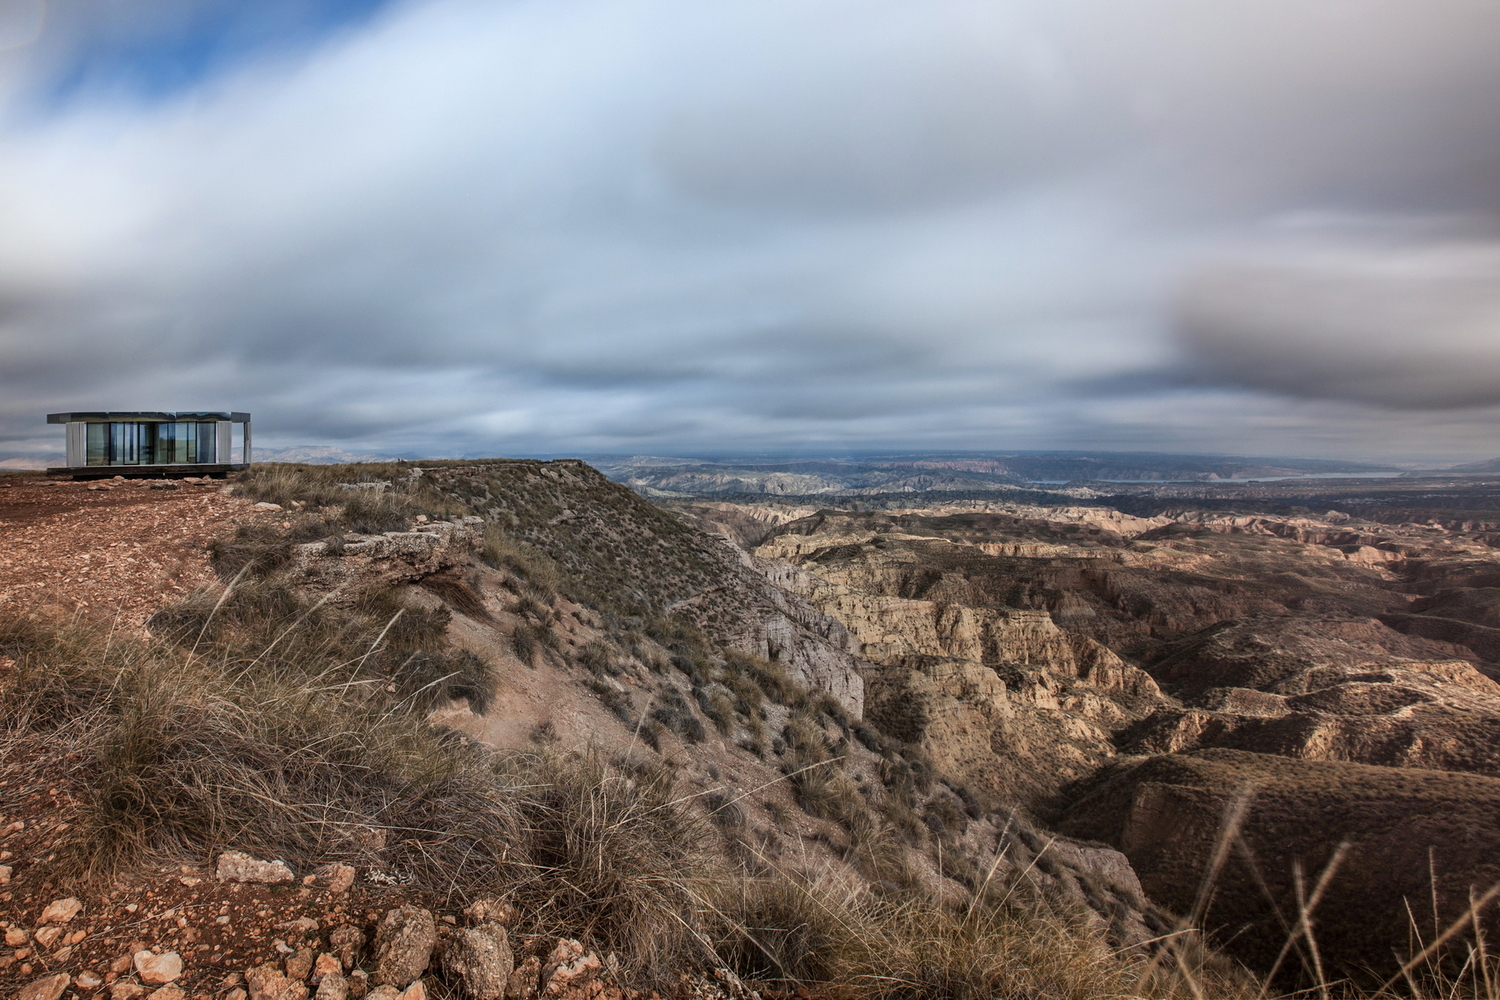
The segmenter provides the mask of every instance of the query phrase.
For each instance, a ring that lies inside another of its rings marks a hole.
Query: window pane
[[[107,465],[109,460],[108,433],[108,425],[103,423],[88,423],[86,427],[87,442],[86,447],[86,460],[88,465]]]
[[[110,424],[110,451],[111,465],[140,465],[139,433],[137,423],[115,422]]]
[[[197,427],[197,453],[196,462],[202,464],[211,464],[216,462],[216,422],[198,422]]]

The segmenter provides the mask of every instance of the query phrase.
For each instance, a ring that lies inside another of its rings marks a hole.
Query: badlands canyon
[[[1075,484],[992,492],[677,499],[665,501],[741,551],[748,565],[846,627],[863,666],[866,718],[923,751],[990,806],[1017,808],[1058,832],[1124,852],[1150,900],[1177,913],[1191,913],[1222,947],[1262,972],[1297,962],[1298,896],[1327,874],[1315,920],[1318,955],[1355,980],[1378,977],[1412,947],[1414,919],[1445,928],[1500,879],[1500,517],[1490,481],[1460,479],[1222,484]]]

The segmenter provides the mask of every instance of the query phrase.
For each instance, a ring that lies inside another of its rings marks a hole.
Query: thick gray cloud
[[[28,42],[22,18],[0,72],[8,87],[0,181],[0,451],[56,445],[37,421],[54,408],[251,408],[261,443],[323,442],[432,452],[910,445],[940,447],[1124,446],[1274,453],[1487,455],[1494,387],[1495,322],[1500,252],[1490,242],[1500,155],[1499,7],[1487,2],[1116,0],[688,3],[683,0],[436,0],[398,5],[320,42],[268,47],[187,87],[146,98],[101,84],[56,99],[50,75],[99,36],[84,4]]]
[[[1464,245],[1332,252],[1268,263],[1241,262],[1203,270],[1188,283],[1183,306],[1184,341],[1211,377],[1314,398],[1339,398],[1374,404],[1421,409],[1500,405],[1500,241]]]

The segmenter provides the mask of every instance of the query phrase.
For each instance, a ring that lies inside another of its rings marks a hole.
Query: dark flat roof
[[[155,411],[119,411],[115,412],[80,412],[47,414],[48,424],[62,424],[81,421],[90,422],[145,422],[216,421],[249,422],[252,416],[249,412],[227,411],[159,412]]]

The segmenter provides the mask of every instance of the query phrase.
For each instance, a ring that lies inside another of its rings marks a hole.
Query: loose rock
[[[267,963],[246,971],[245,978],[249,991],[249,1000],[305,1000],[308,991],[305,984],[288,979],[274,963]]]
[[[137,1000],[148,992],[147,988],[137,983],[126,981],[118,981],[110,986],[110,992],[111,1000]]]
[[[353,884],[357,870],[351,866],[343,864],[333,864],[326,871],[328,886],[331,892],[338,894],[346,892]]]
[[[329,941],[334,954],[337,955],[345,971],[352,970],[358,957],[366,942],[366,938],[363,932],[353,925],[344,925],[335,929],[330,935]]]
[[[597,955],[585,952],[581,942],[563,938],[553,950],[543,971],[544,994],[548,996],[558,996],[595,978],[602,969],[602,964]]]
[[[4,885],[10,882],[13,872],[13,866],[0,865],[0,885]]]
[[[166,952],[158,955],[146,950],[135,952],[133,963],[137,974],[143,983],[150,985],[161,985],[173,982],[182,975],[183,967],[182,959],[177,952]]]
[[[266,862],[258,860],[238,851],[227,851],[220,856],[217,863],[216,876],[220,881],[229,880],[240,882],[251,882],[269,884],[294,881],[295,876],[288,866],[280,860]]]
[[[51,948],[61,936],[63,932],[63,928],[58,926],[46,926],[38,928],[35,934],[35,939],[38,944],[45,948]]]
[[[462,912],[470,923],[477,925],[491,922],[507,925],[514,922],[519,913],[512,904],[492,897],[486,897],[477,900]]]
[[[540,959],[533,955],[523,959],[510,976],[507,987],[507,996],[513,1000],[529,1000],[537,991],[542,967]]]
[[[343,971],[343,965],[338,957],[329,953],[322,953],[317,956],[312,972],[311,979],[312,984],[319,985],[328,975],[337,974],[341,976]]]
[[[377,930],[376,944],[377,958],[375,981],[380,984],[407,987],[427,969],[437,938],[436,922],[431,912],[417,907],[403,906],[387,911]]]
[[[498,923],[486,923],[478,927],[457,931],[449,943],[443,959],[445,967],[462,978],[466,991],[477,1000],[503,1000],[509,979],[514,967],[514,960],[504,926]]]
[[[186,994],[182,989],[174,986],[164,986],[152,992],[147,996],[147,1000],[185,1000]]]
[[[70,976],[64,972],[36,980],[24,987],[17,996],[18,1000],[58,1000],[62,993],[70,984]]]
[[[311,949],[304,948],[297,951],[291,956],[286,959],[286,974],[289,979],[296,981],[305,981],[311,973],[316,956]]]
[[[72,920],[83,908],[82,904],[77,898],[69,897],[53,901],[43,910],[39,920],[40,924],[64,924]]]
[[[349,984],[340,972],[332,972],[322,977],[318,987],[314,1000],[346,1000],[349,996]]]

